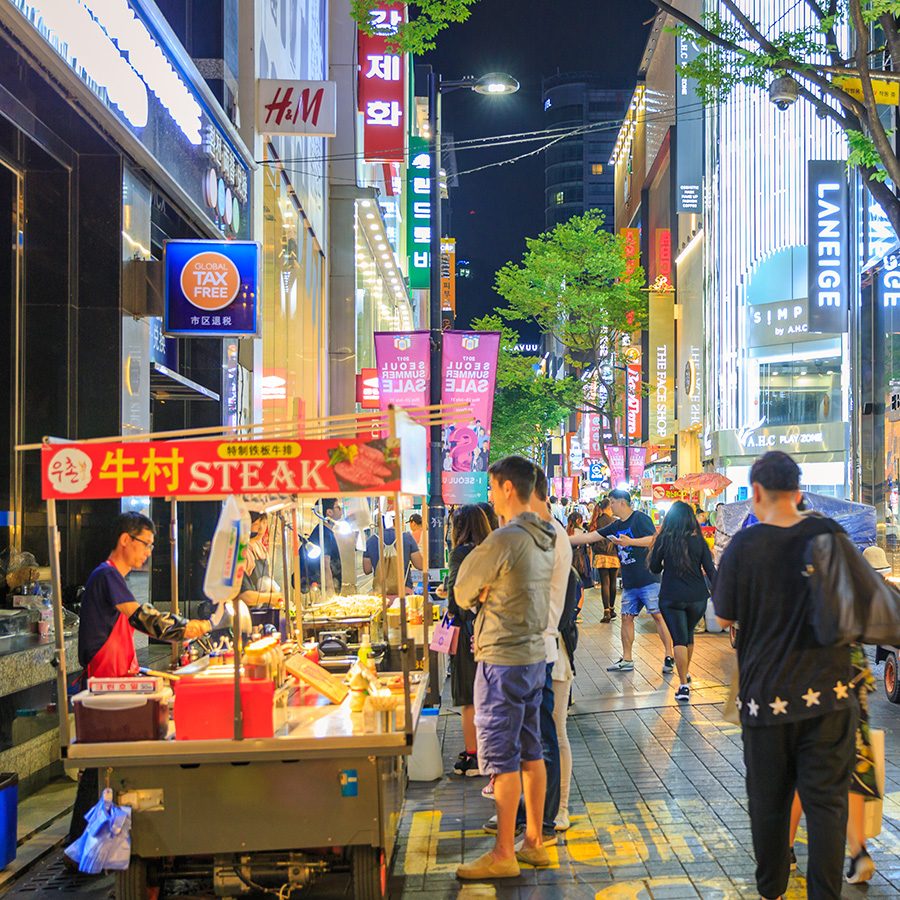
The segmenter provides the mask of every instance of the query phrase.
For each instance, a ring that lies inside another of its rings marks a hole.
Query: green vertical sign
[[[431,195],[429,142],[424,138],[410,135],[409,144],[409,162],[407,168],[406,201],[406,243],[409,260],[409,284],[411,289],[429,289],[430,283]]]

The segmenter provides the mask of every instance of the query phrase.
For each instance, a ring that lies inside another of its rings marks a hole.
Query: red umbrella
[[[730,479],[719,473],[708,472],[689,474],[678,479],[673,483],[676,489],[693,492],[705,490],[714,495],[721,493],[726,487],[732,483]]]

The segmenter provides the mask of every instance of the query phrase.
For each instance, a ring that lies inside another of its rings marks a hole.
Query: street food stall
[[[143,900],[149,887],[171,876],[210,876],[218,896],[264,891],[286,896],[333,868],[351,870],[356,898],[383,897],[405,790],[405,763],[428,688],[427,652],[424,671],[415,672],[415,648],[407,633],[406,596],[400,595],[398,671],[377,672],[365,641],[347,677],[317,664],[316,644],[304,641],[304,604],[288,579],[284,589],[286,635],[244,642],[240,601],[227,606],[233,621],[231,653],[206,655],[174,670],[130,679],[98,679],[74,698],[75,732],[69,714],[56,504],[67,499],[122,499],[132,496],[166,497],[176,502],[233,498],[247,505],[280,510],[294,570],[302,537],[297,525],[298,504],[316,497],[391,496],[398,511],[402,495],[425,494],[425,428],[453,414],[432,406],[418,411],[418,421],[399,411],[368,416],[329,418],[300,437],[283,428],[254,426],[138,438],[74,442],[46,439],[41,448],[43,495],[46,501],[56,636],[61,751],[67,769],[98,768],[101,788],[110,787],[116,802],[131,809],[131,863],[116,875],[118,900]],[[243,546],[237,538],[226,563],[238,584]],[[399,582],[403,584],[403,554],[396,554]]]

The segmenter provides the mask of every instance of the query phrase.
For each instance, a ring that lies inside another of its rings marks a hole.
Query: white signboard
[[[300,135],[320,137],[334,137],[336,133],[336,83],[331,81],[306,81],[271,79],[258,79],[257,130],[261,133],[272,135]]]

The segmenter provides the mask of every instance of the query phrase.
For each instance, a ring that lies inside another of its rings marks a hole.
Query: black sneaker
[[[681,702],[690,702],[691,687],[687,684],[680,685],[675,694],[675,700]]]
[[[483,824],[483,830],[489,834],[496,835],[498,829],[497,816],[493,816]],[[517,824],[515,830],[515,837],[519,837],[524,833],[525,829],[524,825]]]
[[[466,751],[462,751],[459,755],[453,767],[454,774],[462,776],[466,774],[468,759],[468,755]]]
[[[875,871],[875,866],[873,861],[865,848],[862,848],[859,854],[855,857],[851,858],[848,871],[845,877],[846,881],[850,884],[864,883],[871,879]]]
[[[463,774],[468,777],[476,777],[482,775],[476,754],[467,754],[467,757]]]
[[[616,619],[618,617],[616,612],[613,608],[612,610],[610,610],[609,616],[610,620]]]
[[[798,867],[796,855],[793,846],[790,849],[790,871],[796,871]]]
[[[662,669],[662,674],[669,674],[673,672],[675,668],[675,661],[673,657],[667,656],[666,655]]]

